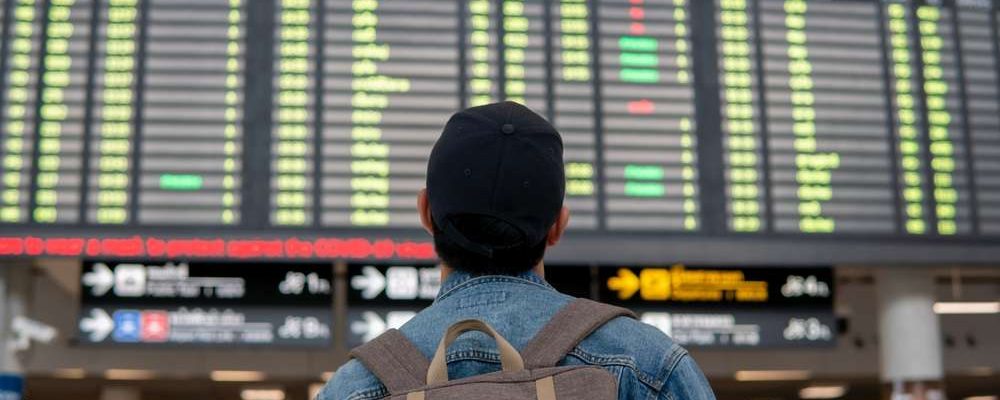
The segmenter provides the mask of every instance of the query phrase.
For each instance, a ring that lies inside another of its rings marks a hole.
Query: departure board
[[[889,125],[884,105],[886,94],[883,76],[877,5],[872,2],[812,2],[792,1],[760,1],[760,24],[767,128],[771,200],[774,229],[779,232],[823,233],[847,232],[892,233],[895,228],[890,149],[887,132]]]
[[[86,211],[85,220],[90,223],[115,225],[126,224],[133,220],[134,193],[130,178],[135,164],[133,155],[135,139],[137,110],[135,98],[138,86],[139,53],[141,29],[139,1],[119,1],[114,4],[100,2],[93,17],[97,22],[94,34],[94,77],[90,96],[93,106],[89,111],[88,168],[86,192]]]
[[[954,9],[928,4],[919,4],[914,17],[919,25],[920,48],[922,55],[922,74],[926,108],[932,191],[937,232],[944,235],[969,234],[972,230],[971,190],[968,157],[966,120],[962,110],[965,89],[962,82],[963,74],[957,52],[958,46],[954,22]]]
[[[885,42],[889,44],[886,49],[889,68],[891,119],[894,123],[894,133],[896,138],[894,148],[898,155],[896,167],[899,172],[897,189],[901,191],[902,223],[904,231],[910,234],[924,234],[929,230],[927,217],[931,212],[928,181],[923,174],[926,164],[926,154],[923,137],[925,116],[923,102],[919,101],[923,92],[917,72],[920,63],[910,50],[917,40],[910,22],[913,11],[903,4],[898,3],[885,5]]]
[[[318,50],[315,45],[318,36],[319,14],[315,6],[316,0],[276,0],[275,21],[274,70],[273,80],[274,94],[271,134],[271,186],[269,222],[277,226],[294,226],[311,225],[315,214],[316,173],[315,166],[317,143],[316,105],[317,59]]]
[[[38,223],[53,223],[75,221],[79,216],[80,192],[85,105],[87,77],[87,46],[90,34],[89,24],[91,8],[89,1],[67,1],[50,5],[46,13],[44,29],[48,36],[41,46],[43,57],[40,63],[38,109],[35,129],[36,143],[33,153],[36,157],[31,184],[31,216]]]
[[[767,190],[763,185],[765,173],[764,167],[765,161],[762,149],[764,145],[760,99],[760,75],[757,61],[759,57],[757,47],[756,11],[752,0],[718,0],[717,28],[719,68],[721,123],[723,139],[727,207],[728,229],[737,232],[758,232],[765,229],[768,218],[765,196]]]
[[[413,211],[417,193],[424,185],[424,173],[431,148],[447,118],[460,106],[458,74],[459,68],[458,3],[436,1],[373,1],[327,0],[324,4],[322,110],[320,205],[322,226],[359,227],[418,227],[418,217]]]
[[[90,7],[87,1],[63,1],[44,8],[36,1],[16,1],[9,5],[14,10],[5,21],[10,21],[8,50],[12,55],[7,62],[4,118],[6,135],[3,145],[3,201],[2,220],[6,222],[34,222],[42,224],[76,221],[79,213],[83,139],[89,34]]]
[[[1000,10],[995,0],[175,0],[4,0],[0,10],[0,256],[77,256],[140,259],[312,259],[369,261],[430,261],[436,255],[414,209],[431,149],[451,114],[460,109],[506,100],[524,104],[552,122],[563,138],[569,226],[565,241],[550,253],[553,263],[658,263],[669,252],[671,262],[726,264],[938,262],[992,263],[1000,254]]]
[[[591,17],[594,12],[592,4],[583,0],[562,0],[550,3],[547,15],[548,28],[545,32],[550,46],[546,52],[550,58],[551,66],[548,77],[551,83],[549,119],[563,137],[566,183],[565,205],[573,211],[573,223],[570,229],[584,229],[593,230],[599,226],[597,153],[597,107],[594,102],[596,77],[594,71],[594,44],[591,38]]]
[[[240,222],[242,150],[243,72],[245,24],[245,13],[240,0],[153,0],[145,3],[148,22],[145,26],[143,86],[140,90],[143,99],[139,131],[136,207],[138,222],[143,224],[232,225]]]
[[[687,0],[662,0],[637,2],[626,0],[601,1],[597,9],[599,25],[598,50],[602,116],[606,221],[609,230],[695,231],[699,229],[697,180],[696,131],[691,51],[691,28]]]
[[[967,113],[969,145],[973,151],[965,155],[973,160],[970,177],[974,177],[975,189],[969,192],[975,193],[977,207],[970,207],[978,212],[979,232],[992,235],[1000,232],[1000,91],[1000,65],[997,61],[997,20],[988,1],[958,1],[952,12],[955,17],[953,24],[958,29],[957,42],[965,85],[965,109]]]
[[[500,66],[499,35],[500,15],[498,10],[500,6],[496,1],[484,0],[472,0],[459,3],[462,26],[461,37],[463,45],[463,73],[465,89],[464,105],[470,107],[479,106],[500,100],[500,79],[501,73]]]

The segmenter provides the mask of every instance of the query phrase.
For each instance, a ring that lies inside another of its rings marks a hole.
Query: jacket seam
[[[679,346],[675,343],[668,357],[667,364],[664,369],[665,373],[662,382],[669,382],[672,377],[672,375],[676,370],[677,365],[685,359],[689,357],[689,353],[683,348]],[[666,391],[665,395],[667,400],[674,400],[674,396],[670,391]],[[658,395],[664,394],[662,386],[661,388],[657,390]]]
[[[591,365],[610,366],[619,366],[627,368],[635,375],[640,382],[658,392],[663,388],[663,381],[658,380],[651,375],[640,369],[632,357],[624,356],[604,356],[591,353],[577,347],[567,355],[573,356]]]
[[[374,400],[386,398],[389,394],[387,389],[382,384],[378,384],[378,386],[373,388],[353,393],[349,396],[347,400]]]
[[[459,361],[479,361],[493,363],[499,363],[501,362],[498,354],[493,352],[476,350],[465,350],[452,353],[446,354],[446,362]]]
[[[458,291],[468,289],[480,285],[490,283],[497,283],[501,282],[506,283],[514,283],[537,287],[551,290],[551,287],[526,279],[510,276],[488,276],[482,277],[472,278],[455,286],[440,294],[435,301],[435,303],[439,302],[453,295]]]
[[[663,382],[667,382],[671,378],[673,373],[676,369],[676,366],[683,360],[689,356],[686,350],[679,346],[675,343],[671,352],[668,359],[668,364],[665,369],[666,373],[663,378]]]

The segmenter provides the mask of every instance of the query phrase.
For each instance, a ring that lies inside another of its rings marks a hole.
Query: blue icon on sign
[[[113,317],[115,328],[112,334],[112,338],[115,342],[126,343],[135,343],[140,341],[141,313],[135,310],[120,310],[113,313]]]
[[[23,379],[21,376],[12,374],[0,373],[0,399],[11,400],[21,400],[23,393]]]

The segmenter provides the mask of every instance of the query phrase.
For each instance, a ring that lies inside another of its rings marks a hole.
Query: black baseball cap
[[[549,122],[523,105],[509,101],[470,108],[455,114],[450,118],[432,151],[428,165],[426,186],[433,221],[438,230],[459,247],[491,259],[496,251],[521,249],[537,245],[544,241],[550,228],[556,221],[562,207],[565,187],[562,138]],[[471,240],[456,227],[452,219],[467,215],[489,216],[509,224],[521,232],[522,239],[513,243],[498,245],[479,243]]]

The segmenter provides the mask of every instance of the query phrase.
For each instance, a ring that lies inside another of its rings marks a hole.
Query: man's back
[[[517,276],[486,276],[474,278],[464,272],[453,272],[446,280],[435,303],[402,327],[401,331],[427,358],[431,357],[446,329],[454,323],[464,319],[480,319],[490,324],[518,349],[522,349],[558,310],[570,302],[572,298],[557,292],[531,271]],[[619,399],[714,399],[711,389],[698,367],[685,351],[657,329],[628,318],[617,318],[587,338],[562,361],[561,365],[595,365],[603,367],[619,380]],[[449,376],[456,379],[500,370],[499,356],[493,340],[479,333],[466,334],[449,348],[447,355]],[[343,366],[319,396],[319,400],[357,400],[380,399],[388,394],[380,382],[355,359]]]

